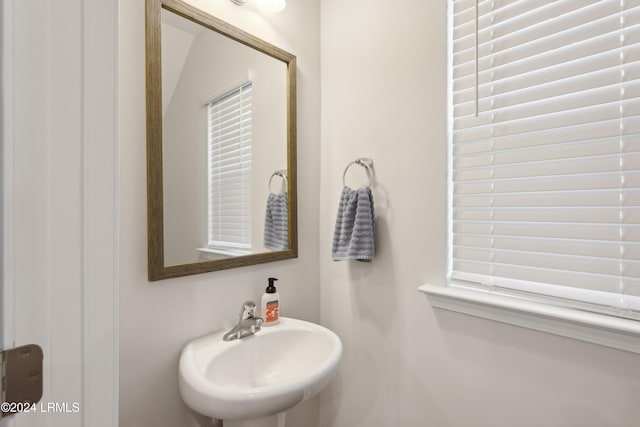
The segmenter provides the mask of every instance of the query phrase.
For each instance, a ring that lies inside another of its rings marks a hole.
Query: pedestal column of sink
[[[257,419],[247,420],[227,420],[222,422],[222,427],[285,427],[285,419],[286,413],[284,412],[279,413],[279,414],[261,418]],[[214,426],[219,426],[214,420]]]

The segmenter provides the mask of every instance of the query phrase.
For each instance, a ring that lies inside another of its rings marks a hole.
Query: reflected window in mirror
[[[252,83],[248,81],[207,103],[208,113],[209,181],[208,228],[208,247],[202,252],[226,255],[250,255],[252,243],[251,217],[252,135]]]

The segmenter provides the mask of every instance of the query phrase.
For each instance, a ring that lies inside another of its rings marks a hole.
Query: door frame
[[[55,413],[21,414],[5,418],[0,425],[10,427],[47,425],[107,427],[118,425],[118,53],[118,0],[0,0],[1,38],[0,60],[2,85],[0,117],[2,177],[2,224],[0,231],[2,242],[1,343],[4,349],[30,343],[39,344],[44,350],[44,403],[79,403],[80,413],[63,414]],[[33,256],[25,256],[25,239],[42,236],[42,241],[33,242]],[[25,99],[37,102],[35,118],[24,107]],[[30,167],[34,171],[33,178],[42,184],[40,188],[28,181]],[[25,188],[36,191],[28,194],[29,201],[25,202]],[[30,206],[42,206],[43,210],[28,210]]]

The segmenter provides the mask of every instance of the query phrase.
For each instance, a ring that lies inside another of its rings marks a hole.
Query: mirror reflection
[[[166,265],[252,254],[266,251],[287,249],[287,220],[286,179],[287,157],[286,64],[164,9],[162,13],[162,75],[164,230],[164,253]]]
[[[297,257],[296,130],[296,60],[295,56],[222,21],[180,0],[146,0],[147,158],[148,248],[148,274],[151,281],[281,260]]]

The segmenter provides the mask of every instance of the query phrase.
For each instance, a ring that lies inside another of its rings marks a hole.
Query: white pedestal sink
[[[314,396],[325,387],[335,372],[342,354],[342,344],[337,335],[328,329],[314,323],[282,317],[279,324],[263,328],[254,335],[232,341],[223,341],[224,331],[195,340],[187,344],[181,354],[179,366],[179,386],[181,395],[187,406],[199,413],[224,421],[224,427],[235,426],[284,426],[284,411]]]

